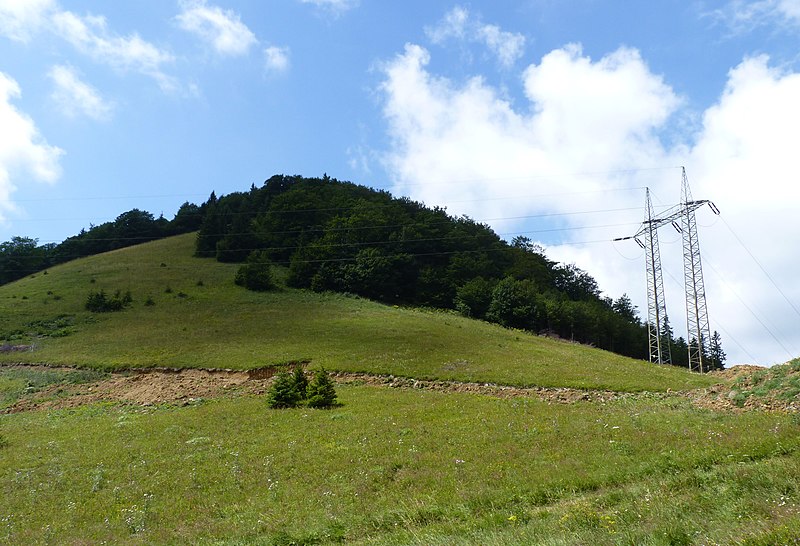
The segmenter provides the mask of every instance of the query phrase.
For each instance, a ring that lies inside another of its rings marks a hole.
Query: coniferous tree
[[[710,369],[712,370],[716,369],[719,370],[723,369],[727,357],[722,347],[720,334],[715,330],[712,335],[709,352],[710,362]]]
[[[333,383],[324,369],[321,369],[316,372],[312,381],[309,385],[307,391],[307,403],[309,407],[316,408],[325,408],[333,406],[336,402],[337,397]]]
[[[282,371],[277,376],[268,393],[267,400],[269,407],[275,409],[279,409],[296,407],[301,402],[301,397],[297,390],[293,377],[286,371]]]
[[[301,400],[305,400],[307,396],[307,392],[309,383],[302,366],[299,365],[294,368],[292,375],[292,380],[294,384],[295,389],[300,397]]]

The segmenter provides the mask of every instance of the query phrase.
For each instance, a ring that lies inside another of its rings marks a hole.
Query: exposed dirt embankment
[[[9,413],[45,409],[69,408],[97,402],[107,401],[143,405],[169,404],[186,405],[200,399],[239,395],[257,395],[266,393],[276,368],[264,368],[248,371],[186,369],[160,369],[134,370],[112,374],[103,380],[75,385],[53,385],[25,396],[3,411]],[[685,396],[697,406],[720,411],[742,411],[756,409],[776,411],[800,411],[800,399],[765,399],[753,396],[741,399],[742,386],[755,374],[762,372],[764,368],[752,367],[737,367],[717,373],[722,383],[708,388],[679,393],[623,393],[610,391],[536,387],[523,388],[483,383],[426,380],[355,373],[334,372],[330,375],[340,384],[359,384],[391,388],[420,389],[442,392],[470,393],[505,398],[528,397],[552,403],[605,402],[624,398]],[[36,366],[16,366],[36,370]]]

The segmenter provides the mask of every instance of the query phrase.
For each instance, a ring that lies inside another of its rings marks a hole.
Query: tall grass
[[[780,532],[781,524],[795,530],[800,481],[800,431],[788,416],[754,413],[730,415],[692,409],[685,401],[647,399],[555,405],[528,399],[504,400],[474,395],[410,391],[361,386],[340,386],[341,408],[330,410],[269,410],[262,398],[221,399],[183,408],[138,408],[96,405],[70,410],[9,415],[0,418],[6,443],[0,461],[4,503],[0,509],[0,542],[15,544],[76,543],[153,544],[310,544],[342,541],[384,544],[430,544],[473,543],[617,544],[730,543],[733,537]]]

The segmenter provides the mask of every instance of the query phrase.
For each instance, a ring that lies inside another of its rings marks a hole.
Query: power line
[[[706,263],[710,266],[712,270],[735,296],[740,302],[761,325],[769,334],[778,345],[786,352],[790,359],[794,358],[792,354],[765,323],[744,300],[734,288],[728,283],[724,277],[708,258],[706,256]]]
[[[766,270],[760,262],[739,237],[733,230],[729,224],[722,218],[724,224],[733,236],[770,281],[775,288],[794,311],[800,319],[800,312],[781,289],[773,278]]]
[[[424,242],[446,241],[453,242],[475,239],[475,234],[467,234],[458,236],[431,237],[351,242],[339,243],[315,244],[313,248],[317,249],[324,248],[371,247],[386,244],[412,244]],[[565,232],[636,225],[631,223],[622,223],[620,224],[612,224],[579,226],[499,233],[491,232],[499,237],[514,235]],[[128,237],[126,238],[98,238],[82,239],[81,242],[126,241],[138,241],[142,243],[157,240],[152,237]],[[234,249],[238,251],[266,250],[271,251],[294,250],[305,248],[305,245],[292,245],[290,246],[242,248]],[[591,244],[608,241],[604,240],[562,242],[558,245],[566,245]],[[58,258],[76,258],[87,257],[87,254],[59,254]],[[14,254],[14,258],[38,257],[38,254],[27,253],[29,254]],[[22,270],[5,269],[5,271],[28,271]],[[223,236],[232,234],[221,233],[215,236]],[[272,232],[276,233],[295,233],[293,232]],[[247,233],[241,233],[240,235],[247,235]]]

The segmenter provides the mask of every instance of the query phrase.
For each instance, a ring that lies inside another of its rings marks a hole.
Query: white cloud
[[[219,54],[233,56],[246,55],[252,46],[259,42],[253,33],[241,20],[239,15],[230,10],[224,10],[217,6],[208,6],[205,0],[181,0],[182,11],[176,18],[181,28],[197,35],[209,43]]]
[[[554,51],[524,72],[524,80],[529,106],[517,110],[481,78],[473,78],[460,88],[447,80],[433,76],[425,69],[430,57],[426,50],[416,45],[408,45],[404,53],[386,65],[383,88],[386,98],[384,111],[394,146],[387,159],[400,194],[414,188],[415,196],[433,203],[446,203],[454,195],[447,182],[474,181],[457,186],[462,197],[481,201],[459,207],[460,211],[475,216],[513,215],[526,210],[527,204],[485,201],[496,194],[552,193],[551,179],[539,185],[529,178],[545,174],[605,171],[630,168],[632,162],[649,164],[662,153],[654,131],[678,105],[678,99],[659,77],[652,75],[634,50],[621,49],[595,63],[580,54],[580,47],[572,46]],[[593,189],[591,180],[571,181],[582,186],[568,190]],[[538,207],[551,206],[545,200]],[[630,150],[622,156],[617,150]]]
[[[499,26],[480,22],[479,18],[472,17],[468,9],[461,6],[456,6],[446,13],[442,20],[436,26],[426,28],[425,33],[434,44],[442,44],[449,40],[467,41],[478,42],[485,46],[495,55],[502,66],[509,68],[523,56],[526,39],[522,34],[503,31]]]
[[[98,121],[104,121],[109,119],[113,110],[113,105],[104,99],[94,87],[82,81],[75,70],[69,66],[59,65],[54,67],[47,73],[56,86],[51,96],[63,114],[69,117],[76,117],[80,115],[84,115]]]
[[[431,41],[436,44],[441,44],[450,39],[460,39],[464,38],[466,29],[470,19],[469,10],[460,6],[456,6],[445,14],[442,20],[436,26],[425,29],[426,34]]]
[[[306,4],[311,4],[335,15],[339,15],[346,11],[354,8],[358,6],[361,0],[300,0],[301,3]]]
[[[289,57],[289,47],[284,47],[271,46],[264,49],[265,65],[266,69],[271,72],[283,72],[288,70],[290,62]]]
[[[681,175],[677,165],[686,165],[695,199],[712,199],[722,211],[722,223],[706,208],[697,211],[712,329],[720,329],[731,363],[748,362],[750,353],[759,364],[769,364],[800,355],[800,334],[795,327],[798,316],[747,253],[752,252],[796,307],[800,309],[800,292],[793,249],[800,248],[800,224],[793,221],[800,198],[800,170],[796,164],[796,133],[800,123],[800,74],[772,69],[765,57],[747,59],[731,71],[720,101],[705,112],[699,131],[682,133],[668,146],[658,137],[681,111],[682,101],[661,77],[652,73],[636,50],[622,48],[596,61],[585,56],[575,44],[551,51],[521,74],[527,103],[513,104],[479,76],[459,85],[428,71],[429,53],[418,45],[407,45],[405,51],[384,65],[383,108],[392,145],[383,160],[394,182],[393,191],[491,224],[499,233],[512,234],[528,230],[533,240],[549,238],[535,232],[542,220],[517,218],[542,214],[548,215],[546,228],[566,227],[564,244],[548,246],[548,254],[559,261],[574,262],[591,273],[611,298],[627,293],[642,312],[646,313],[643,255],[634,243],[610,243],[611,239],[634,233],[643,219],[644,185],[652,188],[657,208],[674,204],[680,200]],[[685,336],[681,237],[667,227],[660,235],[669,311],[676,333]],[[776,342],[759,322],[766,323],[781,342]],[[741,237],[748,250],[743,249],[726,225]],[[593,214],[554,215],[583,211],[607,211]]]
[[[521,34],[502,31],[497,25],[484,25],[479,28],[478,33],[489,49],[495,54],[502,65],[508,67],[514,64],[524,54],[525,38]]]
[[[800,248],[800,225],[795,221],[800,195],[800,171],[796,159],[797,128],[800,124],[800,74],[778,70],[769,66],[767,56],[746,59],[730,71],[726,87],[719,101],[705,112],[702,127],[690,156],[690,164],[701,195],[713,196],[728,223],[703,234],[708,241],[709,254],[726,280],[710,288],[718,299],[736,302],[742,295],[781,341],[776,342],[762,329],[739,334],[740,342],[749,347],[757,346],[765,337],[774,346],[773,361],[787,360],[788,356],[782,345],[795,356],[800,356],[800,338],[797,333],[798,316],[759,268],[763,266],[796,308],[800,310],[800,286],[796,281],[796,262],[794,249]],[[731,314],[724,306],[721,311],[729,322],[740,324],[752,319],[749,313]],[[731,226],[748,250],[744,250],[728,232],[727,225]],[[747,255],[748,251],[757,257],[760,267]]]
[[[26,42],[45,25],[48,16],[56,7],[56,0],[0,0],[0,34],[17,41]]]
[[[144,40],[136,33],[126,36],[120,36],[109,30],[106,19],[101,16],[89,15],[82,17],[68,11],[60,11],[52,16],[53,31],[83,53],[91,57],[96,61],[104,63],[122,71],[134,71],[154,78],[164,91],[176,91],[179,86],[174,78],[163,72],[163,65],[173,62],[174,58],[171,54]]]
[[[65,40],[82,53],[89,56],[98,62],[104,63],[122,71],[133,71],[152,77],[164,91],[174,92],[179,90],[180,86],[176,79],[166,74],[163,69],[164,65],[174,62],[174,55],[143,39],[136,33],[126,36],[121,36],[110,30],[105,17],[88,14],[83,17],[62,9],[56,0],[0,0],[0,33],[14,40],[28,42],[37,31],[49,31]]]
[[[800,23],[800,0],[733,0],[722,7],[711,12],[711,16],[727,25],[735,32],[747,32],[758,26],[773,24],[796,26]]]
[[[0,220],[2,220],[2,211],[14,210],[9,200],[16,187],[15,181],[23,176],[49,183],[55,182],[60,176],[59,158],[64,153],[59,148],[49,145],[41,136],[33,120],[15,107],[10,101],[21,96],[21,89],[15,80],[0,71]]]

